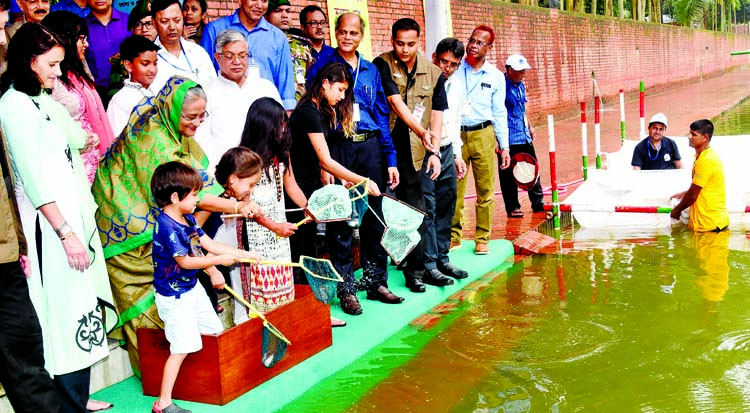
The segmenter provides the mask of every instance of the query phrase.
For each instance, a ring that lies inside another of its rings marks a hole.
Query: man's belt
[[[492,122],[493,121],[489,120],[482,123],[474,125],[468,126],[461,125],[461,131],[464,132],[468,132],[480,130],[484,129],[492,125]]]
[[[348,137],[344,137],[345,140],[351,140],[351,141],[359,143],[364,142],[373,137],[376,136],[376,131],[361,131],[361,132],[352,136]]]

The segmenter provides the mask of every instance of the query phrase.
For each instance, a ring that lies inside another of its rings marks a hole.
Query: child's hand
[[[229,254],[223,254],[217,256],[220,265],[229,266],[233,265],[237,262],[237,258],[235,255]]]
[[[291,223],[285,222],[278,222],[274,227],[273,232],[278,236],[284,238],[291,236],[297,230],[297,226]]]
[[[262,215],[263,213],[262,209],[253,201],[239,201],[237,209],[237,212],[243,214],[247,218],[252,218],[256,216]]]
[[[226,288],[226,283],[223,275],[217,268],[213,266],[206,269],[206,272],[209,276],[213,287],[220,290]]]
[[[255,263],[259,263],[262,259],[262,257],[254,252],[246,251],[238,249],[235,254],[238,259],[245,260],[253,260],[257,262]]]

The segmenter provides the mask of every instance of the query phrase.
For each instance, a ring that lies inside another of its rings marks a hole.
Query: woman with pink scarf
[[[85,20],[68,11],[57,11],[50,14],[43,19],[42,24],[59,37],[65,49],[65,56],[60,65],[61,71],[51,95],[54,99],[65,106],[73,119],[79,122],[81,126],[97,144],[81,154],[89,182],[93,182],[99,160],[112,142],[113,133],[103,104],[95,89],[94,83],[85,63],[85,52],[88,47],[88,28]]]

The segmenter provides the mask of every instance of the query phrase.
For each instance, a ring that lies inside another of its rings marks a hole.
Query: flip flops
[[[524,214],[522,210],[518,209],[511,211],[508,215],[509,218],[523,218]]]

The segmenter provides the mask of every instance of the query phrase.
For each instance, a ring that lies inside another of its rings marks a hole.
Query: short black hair
[[[322,13],[326,18],[327,20],[327,17],[325,13],[319,6],[315,5],[308,5],[301,10],[299,16],[300,24],[304,26],[307,22],[307,15],[313,12],[318,11]]]
[[[392,38],[395,39],[399,31],[406,31],[415,30],[419,37],[421,30],[420,26],[414,19],[408,18],[403,18],[396,21],[392,26]]]
[[[181,12],[182,6],[178,0],[154,0],[151,4],[151,15],[155,17],[157,12],[163,11],[169,7],[174,4],[178,5]]]
[[[714,132],[714,125],[710,120],[706,119],[702,119],[693,122],[689,125],[690,130],[698,133],[708,135],[710,141],[712,137]]]
[[[120,56],[122,61],[129,61],[131,62],[142,53],[149,51],[158,51],[160,48],[153,42],[147,38],[139,35],[131,35],[122,42],[120,46]]]
[[[203,180],[199,172],[193,168],[180,162],[172,161],[161,165],[155,169],[150,182],[150,188],[154,199],[157,205],[161,208],[172,204],[171,197],[173,193],[176,193],[181,201],[189,194],[194,191],[203,189]]]
[[[0,0],[0,11],[9,11],[11,7],[11,5],[10,0]]]
[[[455,38],[445,38],[440,41],[437,45],[435,51],[436,56],[440,57],[443,53],[447,52],[451,52],[456,58],[460,60],[464,56],[465,50],[463,43],[459,40]]]

